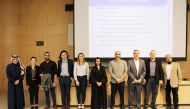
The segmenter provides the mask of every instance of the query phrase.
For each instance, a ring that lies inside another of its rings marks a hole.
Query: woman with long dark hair
[[[107,77],[105,69],[105,67],[101,65],[101,61],[100,58],[97,57],[95,61],[95,66],[91,69],[90,80],[89,78],[90,83],[92,86],[91,93],[92,91],[91,102],[91,108],[94,109],[103,109],[101,108],[106,109],[107,107],[107,93],[106,89]]]

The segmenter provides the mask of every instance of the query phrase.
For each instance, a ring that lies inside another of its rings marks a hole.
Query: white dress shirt
[[[134,59],[135,64],[137,72],[137,76],[139,72],[139,59],[137,60]]]
[[[64,76],[69,76],[68,67],[68,61],[62,61],[61,70],[61,74],[59,75]]]
[[[171,69],[172,67],[172,62],[171,64],[167,64],[166,67],[166,74],[167,80],[170,80]]]

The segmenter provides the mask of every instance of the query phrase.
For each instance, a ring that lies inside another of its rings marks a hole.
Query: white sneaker
[[[80,103],[79,105],[78,103],[78,109],[82,108],[81,107]]]
[[[82,104],[81,108],[84,109],[84,104]]]

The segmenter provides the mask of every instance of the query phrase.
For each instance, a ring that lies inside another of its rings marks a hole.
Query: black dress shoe
[[[171,106],[167,106],[166,109],[172,109],[172,107]]]
[[[148,109],[148,105],[144,105],[143,109]]]
[[[157,109],[157,107],[153,106],[155,107],[150,107],[153,109]]]
[[[112,106],[110,106],[110,109],[114,109],[114,107]]]
[[[120,109],[125,109],[125,106],[121,106]]]

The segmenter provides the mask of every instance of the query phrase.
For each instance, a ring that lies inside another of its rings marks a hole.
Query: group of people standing
[[[157,109],[156,104],[156,98],[158,93],[158,89],[159,85],[163,86],[165,88],[166,98],[166,108],[169,109],[173,109],[171,102],[171,97],[170,95],[172,90],[173,96],[174,109],[178,109],[179,105],[178,104],[179,100],[178,95],[178,90],[182,80],[182,76],[179,64],[177,62],[173,62],[172,57],[173,56],[169,55],[169,54],[165,56],[165,62],[161,62],[160,60],[156,58],[156,51],[151,49],[150,54],[150,58],[144,61],[144,60],[139,58],[139,54],[140,54],[139,50],[134,50],[133,54],[134,58],[127,61],[121,59],[121,53],[118,51],[115,52],[115,59],[110,62],[109,67],[109,71],[111,75],[111,104],[110,109],[114,109],[115,99],[115,95],[117,90],[119,91],[120,99],[120,108],[123,109],[125,108],[124,103],[124,92],[125,84],[124,79],[126,74],[128,74],[128,108],[130,109],[134,108],[141,109],[141,92],[144,86],[145,91],[144,104],[143,108],[146,109],[148,108],[148,105],[150,92],[152,92],[152,101],[151,105],[150,105],[152,109]]]
[[[139,50],[134,50],[133,54],[134,58],[127,61],[120,59],[122,54],[118,51],[115,52],[115,59],[110,62],[109,67],[109,71],[111,75],[111,104],[110,109],[114,109],[115,99],[115,95],[117,90],[119,91],[120,99],[120,107],[121,109],[125,109],[124,102],[124,92],[125,84],[124,79],[126,74],[128,74],[128,108],[130,109],[134,108],[141,109],[141,92],[144,86],[145,91],[144,104],[143,108],[148,109],[148,105],[150,92],[152,92],[152,101],[151,105],[150,105],[152,109],[157,109],[156,104],[156,98],[158,93],[158,89],[159,85],[163,86],[165,88],[166,98],[166,108],[169,109],[173,109],[173,107],[171,101],[171,97],[170,95],[172,90],[173,96],[174,109],[178,109],[179,105],[178,104],[179,100],[178,95],[178,90],[182,80],[182,76],[179,64],[177,62],[173,62],[172,57],[173,56],[169,55],[169,54],[165,56],[165,62],[161,62],[160,60],[156,58],[156,51],[151,49],[150,54],[150,58],[145,61],[144,60],[139,58],[139,54],[140,54]]]
[[[8,109],[23,109],[25,105],[24,101],[23,80],[25,73],[26,75],[26,84],[29,91],[30,97],[31,109],[38,109],[38,95],[40,84],[43,88],[45,93],[46,105],[44,109],[50,108],[50,93],[52,100],[53,104],[53,108],[57,109],[55,87],[59,82],[61,91],[62,105],[62,109],[70,109],[70,93],[72,80],[74,79],[76,87],[77,98],[78,104],[78,108],[83,109],[86,97],[86,92],[87,84],[90,83],[92,88],[91,89],[91,109],[107,109],[107,85],[108,81],[105,67],[103,66],[99,57],[95,58],[95,65],[91,69],[91,73],[89,70],[89,64],[85,61],[85,57],[83,53],[79,53],[78,56],[77,62],[74,63],[73,60],[69,59],[68,51],[64,50],[60,52],[58,63],[55,62],[50,59],[50,53],[45,51],[44,56],[45,61],[40,64],[40,66],[37,65],[37,57],[30,57],[30,65],[25,68],[23,64],[20,61],[18,55],[13,55],[11,59],[11,64],[7,65],[6,73],[8,80]],[[115,105],[115,96],[118,90],[119,91],[120,99],[120,108],[125,109],[124,103],[125,81],[128,76],[128,103],[129,109],[135,108],[140,109],[141,101],[141,92],[144,86],[145,89],[144,109],[148,109],[148,104],[150,92],[152,91],[152,101],[151,106],[153,109],[157,109],[156,106],[156,99],[159,85],[165,86],[167,109],[172,109],[170,93],[173,92],[173,98],[174,108],[178,109],[178,89],[180,85],[182,78],[180,67],[178,63],[172,61],[172,55],[166,55],[166,62],[162,62],[156,58],[156,50],[151,50],[150,54],[150,58],[145,61],[139,58],[139,50],[134,50],[133,54],[134,58],[127,61],[121,59],[121,52],[117,51],[115,53],[115,58],[109,64],[109,72],[111,76],[110,82],[111,84],[111,96],[110,109],[113,109]]]

